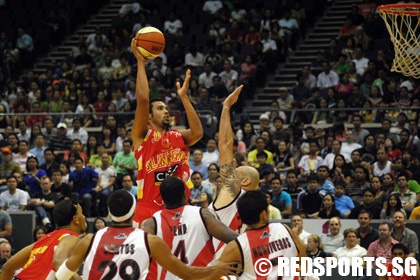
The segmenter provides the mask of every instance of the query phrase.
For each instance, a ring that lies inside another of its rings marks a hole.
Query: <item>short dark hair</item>
[[[248,225],[252,225],[258,223],[260,218],[260,213],[263,211],[267,211],[268,205],[266,196],[263,192],[259,191],[248,191],[238,199],[237,204],[238,213],[242,220],[242,222]]]
[[[114,191],[109,197],[107,201],[109,211],[112,216],[118,217],[122,217],[128,214],[133,206],[134,201],[133,196],[131,193],[125,190],[119,189],[121,190]],[[129,217],[126,221],[127,221],[131,219],[133,217]]]
[[[53,210],[53,214],[56,225],[57,228],[65,226],[70,225],[73,219],[77,212],[77,208],[82,206],[79,206],[81,205],[75,203],[71,200],[63,200],[58,203],[55,206]]]
[[[181,203],[183,198],[184,198],[185,189],[185,185],[183,181],[177,177],[175,176],[170,176],[163,181],[160,186],[160,193],[164,203],[168,206],[169,205],[175,205]]]
[[[257,153],[257,158],[263,157],[263,158],[267,159],[268,157],[267,153],[265,151],[261,151]]]
[[[309,183],[311,181],[315,181],[319,182],[319,178],[317,174],[315,173],[311,173],[307,178],[307,182]]]
[[[405,253],[403,254],[408,254],[410,253],[408,248],[407,247],[407,246],[402,243],[397,243],[392,245],[391,252],[394,253],[394,250],[399,249],[400,249]]]

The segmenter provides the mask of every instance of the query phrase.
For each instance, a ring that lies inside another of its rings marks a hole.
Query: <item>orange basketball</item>
[[[163,51],[165,47],[165,38],[162,32],[158,29],[154,27],[146,27],[139,30],[136,35],[137,43],[137,48],[140,53],[145,57],[149,59],[154,58],[160,55]]]

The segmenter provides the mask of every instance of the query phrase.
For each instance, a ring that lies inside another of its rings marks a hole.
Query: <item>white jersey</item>
[[[243,258],[243,264],[242,262],[243,271],[239,278],[240,279],[260,279],[256,273],[254,267],[256,261],[262,258],[266,258],[272,260],[281,256],[287,258],[296,257],[298,253],[298,249],[288,229],[282,223],[271,223],[259,229],[246,230],[244,233],[237,237],[235,241],[237,242]],[[270,274],[265,278],[260,278],[271,280],[278,279],[278,268],[275,264]],[[289,277],[283,276],[281,280],[289,280],[294,279],[293,275]]]
[[[156,225],[156,235],[164,240],[171,250],[173,254],[186,264],[190,266],[207,266],[213,259],[215,251],[212,242],[212,238],[207,231],[201,215],[201,208],[199,207],[186,205],[175,209],[165,209],[157,212],[153,215]],[[165,270],[159,264],[157,267],[157,277],[153,277],[148,279],[181,279]],[[155,275],[152,266],[150,274]]]
[[[92,239],[88,253],[84,264],[83,275],[83,279],[90,279],[94,280],[101,279],[111,279],[115,280],[132,279],[136,279],[145,280],[148,274],[149,269],[150,255],[149,246],[147,240],[147,234],[142,230],[129,227],[107,227],[98,231]]]
[[[217,199],[217,196],[214,202],[209,205],[209,209],[210,209],[216,213],[222,223],[223,223],[236,232],[240,233],[244,231],[244,228],[237,209],[236,203],[240,196],[242,196],[245,192],[242,188],[240,192],[232,202],[225,206],[220,208],[215,208],[214,204]],[[217,239],[213,239],[213,244],[216,251],[215,259],[218,259],[223,251],[223,249],[226,244],[221,241]]]

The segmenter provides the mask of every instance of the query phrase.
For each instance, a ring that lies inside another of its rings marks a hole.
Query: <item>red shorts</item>
[[[140,202],[138,202],[136,206],[135,214],[133,218],[134,221],[138,223],[138,227],[140,228],[142,222],[147,219],[152,217],[154,213],[155,213],[160,210],[164,210],[164,205],[160,206],[155,204],[151,204]]]

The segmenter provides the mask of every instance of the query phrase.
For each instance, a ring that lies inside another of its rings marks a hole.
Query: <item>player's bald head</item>
[[[241,166],[235,169],[238,177],[243,178],[249,178],[250,180],[249,184],[247,184],[247,189],[250,190],[258,190],[259,188],[259,175],[258,171],[254,168],[249,166]]]

